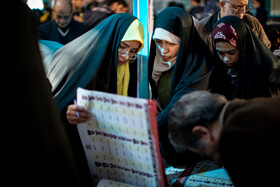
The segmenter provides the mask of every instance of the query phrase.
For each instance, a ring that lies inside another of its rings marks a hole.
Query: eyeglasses
[[[251,10],[251,6],[247,5],[234,5],[229,2],[225,0],[223,2],[227,3],[234,9],[236,10],[234,11],[240,11],[242,8],[242,11],[245,7],[245,12],[249,12]]]
[[[121,57],[126,57],[128,54],[130,62],[130,63],[134,62],[136,59],[136,54],[138,53],[134,52],[130,51],[130,52],[126,50],[119,48],[118,51],[118,55],[123,56]]]

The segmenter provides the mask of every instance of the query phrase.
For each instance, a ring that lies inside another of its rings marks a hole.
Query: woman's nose
[[[168,52],[168,47],[167,49],[164,45],[161,50],[161,53],[164,54]]]
[[[157,44],[158,48],[161,53],[161,55],[163,55],[168,52],[168,50],[165,45],[161,46]]]
[[[128,53],[127,55],[123,56],[126,61],[128,61],[130,58]]]
[[[229,58],[225,55],[223,59],[223,60],[225,64],[229,62]]]

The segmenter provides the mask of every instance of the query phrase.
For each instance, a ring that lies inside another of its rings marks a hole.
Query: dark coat
[[[211,36],[212,32],[214,26],[218,20],[218,17],[219,11],[212,15],[204,18],[197,23],[196,26],[198,32],[201,37],[208,46],[211,52],[213,53],[213,49]],[[271,47],[271,43],[268,38],[262,26],[258,20],[254,17],[248,14],[245,14],[242,20],[247,23],[250,28],[263,43],[269,48]]]
[[[70,29],[68,34],[64,37],[61,35],[57,29],[57,26],[54,20],[53,20],[43,24],[38,27],[39,37],[39,39],[44,40],[48,40],[55,41],[64,45],[70,42],[76,38],[83,34],[88,30],[87,26],[83,23],[78,22],[74,20],[72,20],[69,26]]]
[[[280,140],[279,141],[280,123],[280,97],[275,97],[273,98],[257,98],[247,101],[234,100],[230,103],[225,111],[223,123],[223,129],[221,134],[219,147],[222,161],[223,161],[225,168],[228,172],[235,186],[274,186],[278,184],[279,180],[279,173],[280,163],[278,151]]]
[[[81,186],[80,174],[77,168],[77,164],[68,138],[57,108],[52,98],[50,91],[50,87],[45,74],[39,49],[38,43],[37,26],[34,21],[31,11],[24,1],[9,1],[7,6],[14,8],[15,12],[11,17],[9,27],[11,31],[5,35],[10,39],[4,49],[11,53],[4,52],[2,57],[10,58],[8,65],[12,73],[12,78],[7,81],[12,88],[7,91],[8,96],[3,98],[8,98],[9,102],[10,110],[5,110],[3,116],[11,116],[7,125],[3,125],[3,133],[6,140],[3,145],[2,149],[3,153],[1,168],[5,171],[2,182],[7,183],[12,186],[51,186],[55,185],[62,186]]]
[[[109,10],[105,12],[103,11],[96,11],[98,10],[94,11],[88,10],[84,13],[84,15],[83,19],[85,24],[87,25],[89,29],[91,29],[99,24],[103,21],[108,17],[114,13],[110,11]]]

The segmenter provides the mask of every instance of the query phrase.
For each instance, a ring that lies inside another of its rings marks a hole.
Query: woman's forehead
[[[229,43],[229,42],[221,40],[219,40],[215,42],[215,47],[217,50],[225,52],[230,51],[236,49],[236,47]]]
[[[131,40],[133,41],[123,41],[120,43],[126,47],[137,48],[139,48],[140,42],[135,40]]]

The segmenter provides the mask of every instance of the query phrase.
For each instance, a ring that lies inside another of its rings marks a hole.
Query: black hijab
[[[256,97],[270,97],[268,79],[271,73],[280,63],[278,58],[272,54],[272,53],[259,39],[255,34],[248,26],[244,21],[235,16],[227,16],[222,18],[215,24],[214,28],[220,23],[227,23],[233,26],[237,34],[238,38],[237,47],[240,51],[239,70],[239,82],[237,92],[235,92],[230,79],[228,75],[227,77],[225,66],[218,56],[217,52],[214,47],[214,52],[219,62],[218,63],[212,75],[211,80],[211,84],[212,92],[217,92],[224,95],[229,99],[235,98],[235,97],[239,98],[248,99]]]
[[[94,90],[112,93],[117,93],[117,54],[119,45],[131,23],[137,18],[129,14],[122,13],[110,16],[100,24],[88,32],[59,49],[55,54],[49,67],[47,75],[52,85],[52,93],[59,109],[73,148],[75,156],[78,158],[78,163],[83,176],[91,178],[82,143],[76,125],[70,125],[67,120],[66,115],[66,111],[69,104],[73,103],[73,100],[76,96],[76,91],[78,87]]]
[[[5,148],[2,151],[4,158],[1,166],[4,173],[4,184],[6,179],[10,186],[18,186],[22,185],[31,186],[51,186],[55,185],[62,186],[82,186],[83,181],[77,168],[77,163],[58,111],[51,95],[49,82],[47,81],[43,66],[38,44],[37,26],[33,14],[24,1],[9,1],[7,6],[12,7],[15,11],[11,17],[8,27],[10,28],[9,32],[5,35],[9,40],[4,50],[8,50],[3,53],[3,58],[6,56],[9,61],[8,65],[11,67],[12,79],[8,81],[13,88],[7,92],[8,96],[3,98],[9,98],[11,110],[4,110],[10,114],[2,116],[12,116],[6,126],[3,124],[2,134],[6,134]]]
[[[72,102],[76,95],[76,91],[78,87],[107,92],[112,93],[117,93],[117,55],[118,47],[125,33],[132,22],[137,18],[129,14],[122,13],[113,15],[108,18],[96,27],[64,46],[56,52],[50,65],[47,75],[52,85],[52,92],[57,103],[59,110],[61,111]]]
[[[191,152],[188,152],[184,154],[177,154],[168,139],[168,130],[167,121],[169,112],[175,103],[181,96],[194,90],[204,90],[208,88],[208,81],[214,64],[212,56],[208,48],[199,35],[188,12],[181,8],[175,7],[169,7],[160,12],[155,19],[154,29],[161,28],[166,30],[181,38],[181,42],[174,67],[171,85],[170,100],[168,106],[157,116],[158,122],[159,132],[161,148],[163,156],[168,163],[174,165],[178,165],[188,163],[192,163],[197,160],[199,156]],[[156,52],[156,44],[152,39],[149,61],[149,81],[152,88],[153,98],[158,99],[156,82],[151,77],[153,69]]]

